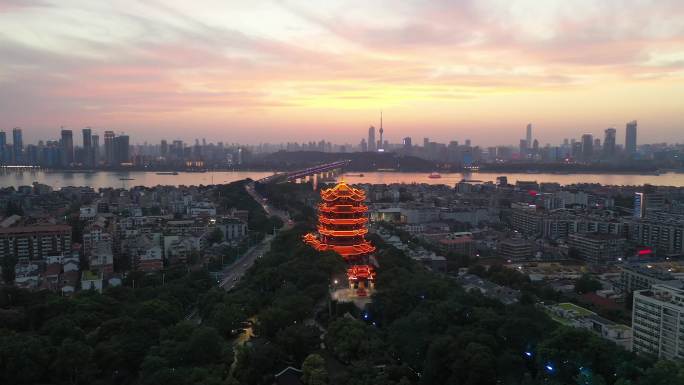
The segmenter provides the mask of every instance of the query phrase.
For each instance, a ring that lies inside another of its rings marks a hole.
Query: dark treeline
[[[166,272],[163,286],[161,275],[132,274],[124,281],[124,286],[109,289],[102,293],[83,291],[68,299],[49,292],[33,292],[7,287],[0,288],[0,383],[11,384],[210,384],[214,378],[220,378],[232,361],[231,345],[216,328],[185,321],[199,295],[209,290],[212,284],[210,277],[204,272],[187,273],[185,269]]]

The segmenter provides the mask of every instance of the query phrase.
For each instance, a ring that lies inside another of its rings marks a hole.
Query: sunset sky
[[[587,132],[602,136],[605,127],[618,127],[618,142],[623,143],[625,122],[639,120],[639,142],[684,142],[684,1],[539,0],[387,1],[246,1],[0,0],[0,127],[6,131],[17,125],[24,129],[25,142],[58,137],[61,124],[76,131],[88,125],[101,132],[107,129],[129,133],[134,143],[176,138],[249,143],[328,139],[340,143],[358,143],[383,110],[386,136],[392,143],[410,135],[416,143],[426,136],[438,141],[471,139],[480,145],[517,144],[528,121],[533,123],[538,140],[552,143]]]

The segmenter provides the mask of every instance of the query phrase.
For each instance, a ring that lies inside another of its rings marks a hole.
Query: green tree
[[[225,303],[218,303],[214,308],[206,322],[206,324],[213,327],[219,331],[222,335],[226,337],[230,336],[233,330],[240,328],[242,322],[246,320],[247,317],[240,307],[235,304]]]
[[[591,275],[585,273],[575,282],[575,286],[574,288],[575,292],[579,294],[583,294],[592,292],[596,292],[598,290],[602,289],[602,286],[600,282],[592,278]]]
[[[50,350],[51,346],[48,340],[41,337],[11,333],[7,335],[0,334],[0,376],[5,384],[33,384],[42,382],[47,372],[51,359]]]
[[[325,360],[319,354],[309,354],[304,361],[302,365],[302,381],[307,385],[327,385],[328,381],[328,375],[325,366]]]
[[[320,336],[321,332],[317,327],[305,325],[303,323],[291,325],[278,332],[275,342],[283,348],[284,352],[290,356],[297,363],[302,362],[310,352],[316,350],[321,341]]]
[[[57,354],[53,366],[54,370],[63,378],[68,379],[70,384],[89,383],[92,376],[95,372],[92,361],[93,349],[88,345],[83,342],[74,340],[68,338],[63,341],[61,345],[57,350]]]

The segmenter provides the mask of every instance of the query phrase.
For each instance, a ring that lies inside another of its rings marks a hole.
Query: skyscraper
[[[115,161],[114,156],[114,143],[115,135],[113,131],[105,131],[104,136],[105,158],[105,163],[110,166],[114,165]]]
[[[403,139],[403,147],[408,150],[412,148],[412,138],[410,137],[406,137],[404,138]]]
[[[83,155],[84,165],[91,168],[94,164],[94,156],[92,144],[92,131],[90,127],[82,129],[83,141]]]
[[[61,129],[61,144],[62,160],[61,165],[64,167],[68,167],[72,165],[74,161],[73,135],[72,130],[67,130]]]
[[[370,126],[368,130],[368,151],[374,151],[377,149],[376,147],[375,132],[375,128],[374,126]]]
[[[168,144],[167,140],[163,140],[161,141],[160,150],[160,155],[163,157],[167,157],[168,153]]]
[[[92,135],[92,139],[93,157],[93,165],[96,166],[99,164],[100,160],[100,152],[99,139],[99,135]]]
[[[625,146],[625,150],[628,155],[636,154],[637,142],[637,120],[626,123]]]
[[[83,148],[92,148],[92,132],[91,128],[87,127],[82,130],[83,140]]]
[[[532,140],[532,125],[533,124],[529,123],[528,124],[526,127],[526,145],[529,147],[533,143]]]
[[[582,158],[585,160],[589,160],[592,158],[593,154],[593,136],[590,134],[585,134],[583,135],[582,136]]]
[[[605,134],[603,146],[603,151],[604,155],[607,159],[611,159],[615,156],[616,142],[616,129],[612,128],[605,129]]]
[[[15,164],[21,164],[23,161],[23,144],[22,131],[20,127],[15,127],[12,132],[13,136],[13,159]]]
[[[119,135],[114,138],[113,142],[114,148],[114,161],[115,165],[119,166],[123,163],[127,163],[130,161],[129,140],[129,135]]]
[[[6,150],[7,145],[6,138],[6,134],[4,131],[0,130],[0,164],[6,164],[7,161],[6,156],[7,148]]]
[[[368,151],[368,146],[365,138],[362,138],[362,139],[360,143],[360,148],[362,152],[364,152]]]

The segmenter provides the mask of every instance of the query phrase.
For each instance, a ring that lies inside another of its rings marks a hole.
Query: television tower
[[[380,135],[380,139],[378,147],[378,150],[384,149],[383,134],[384,131],[382,121],[382,111],[381,109],[380,116],[380,127],[379,131]]]

